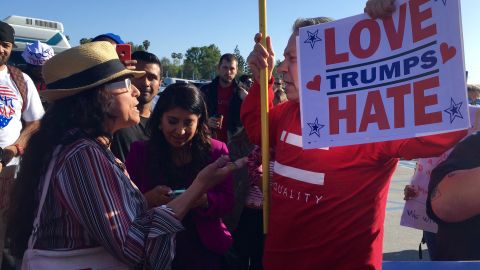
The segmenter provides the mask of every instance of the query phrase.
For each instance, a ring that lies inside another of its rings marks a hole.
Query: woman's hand
[[[158,185],[151,190],[145,193],[144,195],[148,204],[149,209],[150,208],[158,206],[169,203],[172,199],[171,195],[170,197],[171,190],[168,186]]]
[[[124,61],[124,64],[127,69],[132,70],[136,70],[136,68],[137,60],[131,59],[133,60],[128,60]]]
[[[416,198],[419,194],[417,187],[414,185],[406,185],[404,189],[404,200],[410,200]]]
[[[245,166],[247,162],[247,157],[231,162],[229,156],[221,156],[220,158],[205,167],[198,173],[196,178],[185,192],[167,204],[173,211],[178,219],[181,220],[191,208],[195,207],[196,204],[205,200],[200,197],[205,196],[206,199],[206,192],[213,187],[225,179],[230,174],[234,171]]]
[[[368,14],[372,19],[383,18],[390,16],[395,10],[395,0],[368,0],[364,9],[364,12]]]
[[[261,44],[262,34],[258,32],[255,36],[255,45],[252,51],[247,58],[247,62],[252,73],[253,77],[255,81],[260,82],[260,71],[264,68],[268,68],[268,76],[267,80],[272,76],[274,65],[274,52],[272,47],[271,40],[269,36],[266,37],[267,49]]]
[[[195,180],[197,182],[205,188],[205,192],[222,181],[231,173],[236,170],[245,166],[247,162],[247,158],[242,158],[235,161],[231,162],[229,156],[222,156],[214,162],[208,165],[203,169],[199,172]]]

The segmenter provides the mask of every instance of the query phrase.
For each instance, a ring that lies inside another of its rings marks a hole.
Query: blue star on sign
[[[318,30],[317,30],[313,33],[312,33],[309,31],[307,31],[308,37],[304,42],[305,43],[310,43],[312,49],[314,48],[315,42],[321,41],[323,40],[319,37],[318,36]]]
[[[446,6],[447,0],[442,0],[442,1],[444,5],[445,6]],[[434,0],[436,1],[438,0]]]
[[[326,125],[322,125],[318,123],[318,118],[316,118],[314,122],[315,123],[307,123],[311,129],[309,135],[316,134],[319,138],[320,136],[320,129],[321,129]]]
[[[453,99],[452,97],[451,100],[450,107],[447,109],[443,111],[447,113],[450,115],[450,123],[452,123],[455,119],[457,117],[463,119],[463,117],[460,111],[460,107],[461,107],[463,102],[455,103]]]

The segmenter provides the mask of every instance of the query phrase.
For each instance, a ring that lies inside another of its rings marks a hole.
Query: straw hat
[[[43,75],[48,89],[38,93],[49,101],[54,101],[77,94],[96,87],[121,77],[131,75],[135,77],[140,77],[146,73],[143,71],[133,71],[126,68],[119,59],[114,46],[108,42],[100,41],[88,43],[69,49],[54,56],[43,65]]]

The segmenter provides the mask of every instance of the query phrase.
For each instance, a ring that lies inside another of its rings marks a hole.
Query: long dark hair
[[[195,174],[210,162],[209,157],[209,153],[211,149],[210,136],[210,132],[206,122],[208,118],[206,104],[202,94],[198,88],[190,84],[180,83],[176,83],[168,86],[160,95],[159,99],[149,120],[146,129],[147,133],[150,137],[149,144],[149,155],[148,159],[149,165],[149,175],[152,177],[158,176],[159,172],[162,172],[168,183],[173,185],[179,184],[178,181],[187,178],[189,173]],[[159,128],[162,117],[164,113],[175,108],[180,108],[199,116],[197,128],[196,132],[190,144],[191,162],[185,166],[182,170],[178,170],[172,160],[173,148],[166,140],[163,133]]]
[[[27,246],[29,236],[32,232],[33,222],[38,204],[39,196],[38,192],[40,179],[45,172],[56,146],[69,143],[65,136],[69,131],[76,130],[85,138],[96,138],[102,135],[107,135],[104,124],[109,115],[107,109],[112,96],[101,87],[89,90],[76,95],[56,101],[48,109],[41,121],[39,130],[32,135],[20,163],[20,170],[14,186],[8,211],[9,221],[9,234],[12,240],[14,255],[21,258]]]

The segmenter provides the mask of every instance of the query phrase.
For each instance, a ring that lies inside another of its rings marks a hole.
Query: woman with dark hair
[[[163,91],[147,125],[147,132],[150,136],[150,140],[134,142],[126,160],[126,165],[132,179],[144,194],[151,208],[166,203],[172,200],[171,194],[189,187],[198,172],[220,156],[229,154],[227,148],[224,143],[211,138],[207,124],[208,116],[205,102],[201,93],[194,85],[177,83],[169,86]],[[217,185],[198,199],[195,204],[196,207],[187,214],[183,222],[186,230],[177,234],[177,242],[176,255],[172,265],[174,269],[220,269],[221,256],[230,246],[233,239],[220,218],[230,211],[233,205],[233,190],[231,176],[224,181]]]
[[[60,253],[97,247],[106,255],[101,259],[110,258],[119,263],[108,269],[165,269],[173,258],[174,234],[184,229],[180,221],[195,203],[208,189],[224,179],[235,166],[242,166],[241,162],[234,166],[229,166],[228,160],[222,157],[200,172],[184,194],[162,206],[149,207],[141,193],[131,182],[123,164],[109,150],[112,134],[119,129],[139,123],[139,112],[136,107],[139,91],[130,82],[131,76],[142,76],[143,72],[127,70],[120,61],[113,46],[106,42],[93,42],[70,49],[50,59],[43,67],[47,88],[41,95],[54,102],[42,120],[40,129],[32,136],[21,163],[21,168],[12,198],[10,213],[11,233],[16,255],[21,258],[26,249],[22,262],[37,270],[31,259],[33,249],[56,251]],[[98,262],[92,260],[89,265],[98,266]]]

